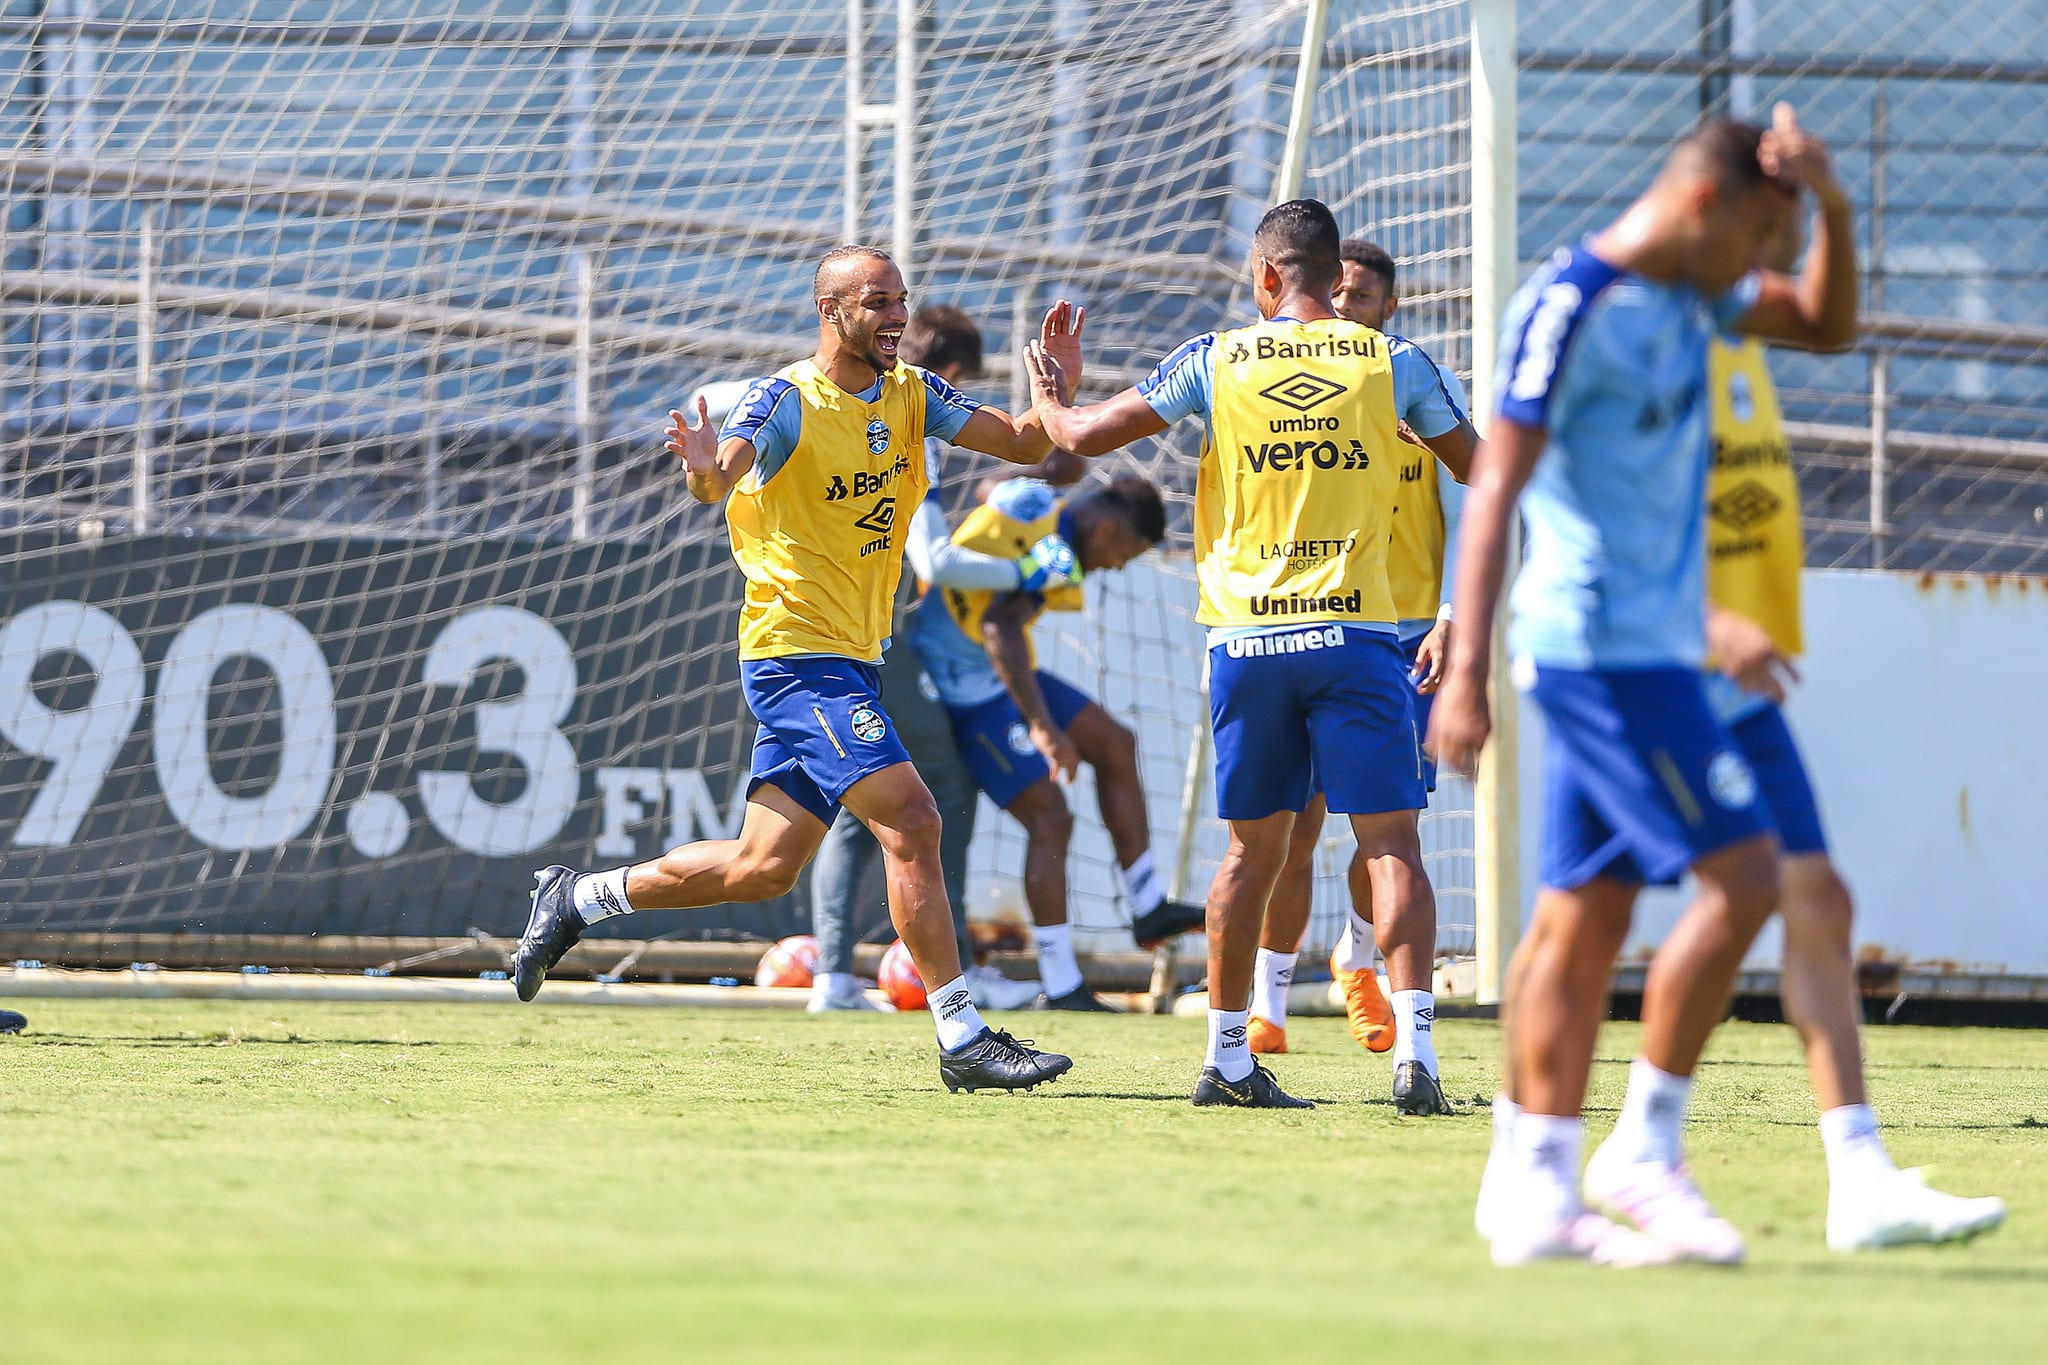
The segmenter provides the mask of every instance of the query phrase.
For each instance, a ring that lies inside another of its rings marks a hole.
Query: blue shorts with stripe
[[[1021,712],[1008,691],[975,707],[947,708],[961,758],[979,788],[999,807],[1006,808],[1029,787],[1052,776],[1051,765],[1033,743]],[[1093,700],[1057,676],[1039,670],[1035,675],[1053,724],[1065,729]]]
[[[1539,869],[1544,884],[1567,891],[1602,876],[1634,884],[1671,884],[1699,857],[1773,829],[1752,763],[1708,706],[1698,671],[1681,667],[1592,670],[1560,669],[1517,662],[1518,681],[1544,717],[1543,820]]]
[[[1420,809],[1426,801],[1413,691],[1399,645],[1393,635],[1317,624],[1271,634],[1238,637],[1210,646],[1211,706],[1215,740],[1217,811],[1225,820],[1256,820],[1287,810],[1301,811],[1319,786],[1334,813],[1367,814]]]
[[[1754,771],[1761,799],[1778,834],[1782,850],[1789,854],[1810,854],[1826,852],[1826,842],[1815,795],[1802,757],[1780,707],[1768,703],[1728,723],[1729,732]]]
[[[759,723],[752,754],[749,794],[764,784],[776,786],[826,825],[833,823],[841,796],[862,778],[910,758],[881,702],[877,667],[845,658],[813,656],[741,662],[741,680],[746,703]]]

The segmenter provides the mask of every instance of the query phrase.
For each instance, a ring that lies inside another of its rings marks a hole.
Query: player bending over
[[[1839,1253],[1902,1244],[1967,1239],[2004,1221],[2004,1204],[1996,1198],[1965,1199],[1930,1189],[1918,1170],[1898,1171],[1889,1156],[1867,1099],[1860,1045],[1860,1003],[1852,949],[1850,896],[1829,856],[1812,785],[1782,710],[1783,683],[1803,645],[1800,574],[1804,549],[1798,484],[1764,350],[1757,338],[1715,339],[1709,353],[1712,453],[1706,505],[1709,609],[1707,634],[1714,671],[1705,675],[1708,702],[1749,764],[1780,840],[1781,990],[1787,1018],[1800,1035],[1820,1113],[1819,1126],[1829,1174],[1826,1240]],[[1488,1163],[1505,1162],[1516,1109],[1506,1085],[1495,1105],[1494,1151]],[[1798,218],[1792,216],[1768,266],[1788,271],[1799,252]],[[1477,1221],[1491,1219],[1495,1180],[1483,1180]]]
[[[1000,484],[949,539],[938,509],[920,510],[906,553],[925,590],[904,631],[950,715],[959,754],[982,792],[1026,827],[1025,891],[1048,1009],[1108,1011],[1082,981],[1068,924],[1067,861],[1073,821],[1061,785],[1084,761],[1094,769],[1098,806],[1118,860],[1120,880],[1134,917],[1132,932],[1142,948],[1202,925],[1201,909],[1165,899],[1153,861],[1135,737],[1103,708],[1065,680],[1036,668],[1028,628],[1043,610],[1082,610],[1084,573],[1119,569],[1164,539],[1165,513],[1158,489],[1140,476],[1126,474],[1064,502],[1042,481],[1022,479]],[[996,566],[1022,565],[1023,583],[1003,592],[988,586]]]
[[[667,445],[684,459],[690,493],[704,504],[725,499],[733,552],[746,582],[739,630],[742,689],[759,726],[740,837],[686,844],[653,861],[583,876],[557,865],[538,872],[530,921],[513,963],[519,998],[531,1000],[550,969],[587,926],[610,915],[768,899],[789,892],[842,803],[868,824],[883,849],[892,921],[926,982],[941,1051],[940,1072],[949,1089],[1026,1088],[1068,1071],[1070,1058],[1032,1050],[982,1022],[965,986],[939,862],[940,817],[879,700],[877,673],[901,567],[900,505],[921,502],[928,484],[923,444],[927,434],[1016,463],[1036,463],[1051,447],[1036,415],[1015,419],[976,402],[895,354],[908,317],[908,290],[889,256],[872,248],[844,246],[825,254],[813,282],[819,332],[817,353],[758,383],[714,437],[701,402],[695,423],[671,411]],[[1062,300],[1046,316],[1039,344],[1078,366],[1081,314]]]
[[[1527,538],[1509,639],[1517,680],[1546,720],[1541,889],[1502,1009],[1514,1095],[1521,1105],[1487,1221],[1494,1261],[1505,1266],[1558,1256],[1628,1264],[1680,1258],[1733,1264],[1744,1257],[1743,1238],[1707,1204],[1684,1165],[1681,1130],[1695,1070],[1750,942],[1778,902],[1777,843],[1751,766],[1708,706],[1699,671],[1704,658],[1704,492],[1708,468],[1707,349],[1714,334],[1731,329],[1816,349],[1841,349],[1855,337],[1857,285],[1850,206],[1822,147],[1780,104],[1773,129],[1713,119],[1678,143],[1650,188],[1611,226],[1542,266],[1516,295],[1504,327],[1497,416],[1474,462],[1456,577],[1458,637],[1432,722],[1439,761],[1465,767],[1489,733],[1485,681],[1508,528],[1519,494]],[[1642,1038],[1619,1123],[1585,1170],[1584,1195],[1640,1227],[1642,1236],[1583,1210],[1578,1169],[1583,1098],[1614,962],[1642,884],[1674,881],[1690,867],[1699,892],[1652,961],[1644,990]],[[1800,279],[1755,270],[1804,186],[1817,196],[1826,226]]]
[[[1402,654],[1414,687],[1418,730],[1426,730],[1430,702],[1441,681],[1451,633],[1449,594],[1443,568],[1454,544],[1464,490],[1453,470],[1416,442],[1401,453],[1400,489],[1393,511],[1388,570]],[[1332,951],[1331,968],[1343,996],[1353,1038],[1372,1053],[1392,1051],[1394,1066],[1416,1059],[1414,1039],[1432,1031],[1433,941],[1417,942],[1395,915],[1374,913],[1369,863],[1355,850],[1348,869],[1350,900],[1345,931]],[[1319,790],[1296,823],[1284,865],[1267,909],[1254,975],[1249,1044],[1255,1053],[1286,1051],[1287,994],[1312,907],[1315,852],[1326,824],[1324,800]],[[1398,306],[1395,263],[1381,246],[1351,238],[1340,247],[1341,275],[1331,303],[1339,315],[1383,333]],[[1376,937],[1385,936],[1393,1001],[1381,991],[1374,965]],[[1439,365],[1440,378],[1458,411],[1469,407],[1454,372]],[[1435,791],[1435,764],[1424,758],[1425,788]]]
[[[1474,437],[1421,349],[1333,315],[1330,291],[1339,278],[1339,230],[1327,206],[1299,199],[1269,210],[1254,233],[1251,274],[1260,323],[1191,339],[1139,385],[1101,404],[1072,409],[1060,359],[1043,346],[1028,350],[1037,407],[1054,442],[1079,454],[1100,454],[1199,414],[1206,425],[1194,513],[1200,621],[1208,626],[1218,812],[1229,824],[1230,844],[1210,890],[1207,912],[1210,1000],[1207,1055],[1193,1095],[1194,1103],[1295,1108],[1309,1103],[1287,1095],[1247,1046],[1251,981],[1262,920],[1296,820],[1319,777],[1331,810],[1348,815],[1373,883],[1374,899],[1428,963],[1435,939],[1435,906],[1421,863],[1415,816],[1425,798],[1413,695],[1399,647],[1386,566],[1388,526],[1404,455],[1395,427],[1403,418],[1431,449],[1457,464],[1468,458]],[[1411,1112],[1442,1105],[1433,1048],[1417,1033],[1417,1059],[1394,1070],[1396,1100]]]

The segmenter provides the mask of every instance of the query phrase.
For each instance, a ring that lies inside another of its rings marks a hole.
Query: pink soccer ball
[[[915,966],[908,949],[901,940],[897,940],[885,951],[879,971],[878,986],[887,999],[901,1012],[927,1009],[926,987]]]
[[[819,943],[811,934],[785,937],[770,947],[760,960],[755,976],[755,984],[760,987],[807,987],[812,984],[819,956]]]

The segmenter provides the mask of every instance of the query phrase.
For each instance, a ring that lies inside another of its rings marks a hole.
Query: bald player
[[[671,411],[666,446],[682,458],[691,495],[707,505],[725,500],[733,554],[747,584],[739,624],[741,687],[758,726],[744,818],[738,838],[687,843],[650,862],[584,875],[557,865],[538,872],[529,923],[513,963],[518,996],[530,1001],[551,968],[589,925],[614,915],[762,900],[789,892],[842,804],[869,826],[883,850],[892,921],[929,990],[943,1081],[951,1091],[1028,1088],[1067,1072],[1070,1058],[1037,1051],[983,1024],[965,984],[940,864],[941,817],[881,702],[877,666],[887,642],[902,559],[902,530],[927,491],[927,435],[1020,465],[1041,462],[1052,447],[1036,414],[1015,418],[969,399],[938,376],[900,360],[896,352],[909,317],[908,290],[892,259],[875,248],[843,245],[821,259],[813,286],[819,337],[814,355],[754,384],[715,437],[701,399],[694,421]],[[1063,365],[1081,365],[1081,312],[1062,300],[1046,314],[1039,343]]]

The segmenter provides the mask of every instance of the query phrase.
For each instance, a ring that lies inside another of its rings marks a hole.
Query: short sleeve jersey
[[[754,446],[755,463],[725,504],[734,556],[747,582],[739,631],[741,660],[820,654],[878,661],[889,632],[901,569],[901,529],[928,488],[925,438],[953,441],[978,405],[940,378],[901,362],[863,393],[848,393],[807,359],[753,385],[728,417],[719,436],[744,438]]]
[[[1708,449],[1707,352],[1712,337],[1731,328],[1756,298],[1754,276],[1717,299],[1624,272],[1581,246],[1560,250],[1526,282],[1512,301],[1503,330],[1497,390],[1502,418],[1548,432],[1547,444],[1521,500],[1527,535],[1523,567],[1513,590],[1510,648],[1517,657],[1572,670],[1700,665],[1704,655],[1705,548],[1703,534]]]
[[[1245,328],[1199,336],[1182,345],[1137,387],[1142,398],[1168,423],[1199,415],[1206,428],[1196,499],[1195,551],[1202,623],[1223,630],[1325,623],[1392,629],[1397,617],[1387,580],[1387,542],[1398,477],[1397,417],[1425,438],[1443,435],[1462,419],[1431,360],[1414,344],[1337,318],[1306,322],[1279,316]]]

